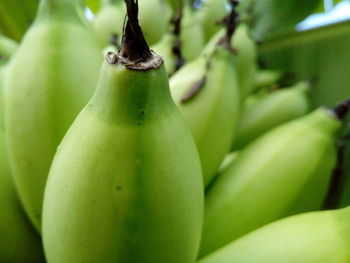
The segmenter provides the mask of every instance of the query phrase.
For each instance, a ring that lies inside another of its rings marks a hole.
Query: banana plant
[[[17,41],[20,41],[26,31],[34,20],[39,1],[39,0],[4,0],[0,2],[0,33],[12,38]]]
[[[275,34],[293,26],[305,18],[316,9],[320,2],[320,0],[310,0],[306,1],[302,0],[286,0],[282,1],[278,0],[243,0],[241,6],[242,17],[248,20],[252,28],[252,34],[253,38],[260,41],[268,38]]]
[[[350,21],[346,21],[340,23],[302,32],[296,32],[288,33],[262,43],[259,50],[260,58],[266,68],[283,70],[292,74],[298,80],[314,78],[314,88],[311,92],[311,102],[313,108],[323,105],[331,106],[341,101],[350,96],[350,76],[346,70],[340,70],[349,68],[350,54],[348,51],[350,40]]]

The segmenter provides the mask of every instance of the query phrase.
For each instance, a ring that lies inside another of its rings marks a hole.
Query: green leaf
[[[85,0],[86,5],[88,6],[93,13],[97,13],[97,12],[100,8],[100,0]]]
[[[252,30],[252,34],[253,38],[260,41],[269,38],[273,35],[286,29],[292,27],[312,13],[316,9],[319,4],[320,0],[280,0],[246,0],[242,2],[243,16],[250,18],[250,23]]]
[[[315,82],[315,86],[311,93],[312,102],[314,107],[321,105],[333,106],[337,103],[345,99],[350,97],[350,76],[349,72],[350,66],[350,54],[349,50],[350,44],[350,20],[342,23],[335,24],[320,28],[302,32],[293,32],[265,42],[260,47],[260,54],[261,60],[268,68],[275,69],[282,69],[294,74],[297,80],[304,80],[314,78]]]
[[[0,3],[0,32],[9,37],[16,40],[16,41],[20,41],[23,36],[31,24],[34,20],[37,8],[38,8],[39,0],[2,0]]]

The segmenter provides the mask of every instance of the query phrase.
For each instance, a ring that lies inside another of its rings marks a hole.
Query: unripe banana
[[[197,20],[191,7],[187,5],[183,9],[179,9],[174,13],[178,13],[173,20],[174,27],[173,32],[164,34],[161,41],[151,47],[155,51],[163,57],[167,71],[170,76],[181,67],[185,63],[189,62],[198,57],[203,47],[204,43],[202,29]]]
[[[10,169],[7,158],[7,154],[5,148],[4,130],[0,127],[0,208],[1,212],[0,217],[0,262],[7,263],[7,262],[16,263],[40,263],[45,261],[40,239],[38,235],[32,227],[25,214],[22,208],[13,184]]]
[[[176,70],[176,56],[173,50],[177,40],[177,38],[174,34],[170,33],[165,33],[167,34],[164,34],[160,42],[159,42],[151,47],[152,51],[153,50],[158,54],[162,56],[164,61],[166,70],[169,76],[171,76]]]
[[[15,183],[26,212],[38,231],[40,231],[42,203],[44,189],[50,165],[57,147],[68,128],[74,119],[93,93],[98,77],[98,73],[101,62],[100,47],[94,37],[91,29],[87,28],[80,18],[78,13],[81,6],[80,0],[42,0],[36,21],[28,32],[10,64],[8,81],[6,86],[7,98],[5,108],[6,133],[11,164],[14,173]]]
[[[102,2],[102,6],[100,10],[97,14],[93,22],[94,27],[97,33],[102,45],[106,46],[110,44],[112,38],[116,38],[118,43],[120,43],[120,38],[122,34],[122,30],[125,17],[125,8],[124,1],[120,0],[108,0]]]
[[[0,36],[0,55],[1,59],[0,64],[0,116],[1,120],[0,127],[0,210],[2,211],[0,215],[0,262],[23,263],[35,263],[44,262],[44,256],[39,236],[37,234],[28,221],[23,211],[13,184],[5,146],[5,141],[3,125],[3,106],[4,102],[3,97],[3,85],[7,70],[7,63],[9,60],[10,56],[15,50],[17,46],[15,42]]]
[[[282,89],[271,92],[261,96],[254,102],[251,102],[248,98],[243,108],[241,118],[239,122],[236,134],[236,138],[233,149],[241,149],[258,137],[277,126],[287,122],[304,116],[309,110],[310,106],[309,99],[307,94],[310,86],[308,82],[301,82],[290,88]]]
[[[180,38],[181,42],[182,54],[186,62],[190,62],[199,56],[202,50],[205,45],[205,41],[203,29],[200,23],[200,19],[191,6],[185,5],[184,7],[182,23],[181,24],[181,29]]]
[[[88,262],[101,263],[153,263],[157,262],[178,263],[194,263],[198,251],[203,215],[203,189],[199,157],[193,139],[189,130],[171,98],[167,76],[161,57],[151,52],[143,39],[133,12],[136,2],[128,0],[128,20],[125,31],[127,42],[123,42],[120,53],[109,54],[102,68],[98,87],[93,97],[73,124],[61,144],[52,165],[45,193],[43,219],[43,236],[46,255],[49,263],[84,263]]]
[[[335,167],[336,156],[335,141],[341,128],[341,122],[335,118],[335,113],[321,108],[302,118],[275,128],[242,150],[232,166],[223,174],[218,177],[207,193],[204,226],[200,257],[204,256],[225,245],[243,235],[261,226],[286,216],[298,213],[320,209],[327,191],[333,168]]]
[[[208,58],[203,56],[186,65],[171,78],[170,83],[172,94],[175,101],[179,107],[192,131],[200,156],[203,173],[203,178],[205,186],[209,184],[219,167],[230,147],[229,145],[233,140],[239,108],[239,95],[236,74],[234,67],[234,53],[219,45],[212,55]]]
[[[202,2],[202,5],[198,12],[198,15],[202,24],[204,32],[205,40],[205,41],[209,41],[216,32],[220,30],[220,27],[219,22],[229,13],[227,9],[225,4],[225,0],[206,0]]]
[[[281,79],[282,75],[283,74],[279,71],[275,70],[260,70],[256,72],[254,82],[253,89],[255,90],[259,90],[267,87],[271,87],[277,84],[280,79]]]
[[[156,43],[161,40],[163,34],[167,32],[169,28],[169,24],[172,14],[171,9],[166,0],[139,0],[139,18],[140,24],[144,32],[145,37],[148,43],[152,45]]]
[[[245,236],[217,251],[199,261],[198,263],[298,263],[346,263],[350,262],[350,247],[349,243],[350,235],[350,207],[345,209],[330,211],[314,212],[290,217],[273,223],[257,230]]]
[[[232,47],[236,50],[236,69],[239,83],[239,87],[242,101],[250,94],[253,88],[254,79],[256,72],[257,48],[255,42],[249,37],[248,26],[242,22],[238,26],[233,35],[231,42]],[[225,33],[224,28],[214,35],[202,52],[202,54],[208,54],[212,53],[213,48],[218,41],[223,37]]]

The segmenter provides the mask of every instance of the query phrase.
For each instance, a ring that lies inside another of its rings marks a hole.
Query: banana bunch
[[[198,263],[279,263],[346,263],[350,262],[350,227],[349,223],[350,217],[350,207],[344,209],[331,211],[314,212],[295,216],[281,220],[259,229],[243,237],[208,256],[198,261]]]
[[[307,82],[301,82],[292,87],[273,91],[269,93],[265,93],[251,96],[245,101],[240,118],[236,134],[236,138],[233,149],[236,150],[242,148],[255,139],[271,129],[291,120],[299,118],[305,115],[310,108],[309,101],[307,94],[310,88],[310,84]]]
[[[92,31],[80,17],[81,4],[80,0],[42,0],[36,20],[25,36],[10,64],[8,79],[6,86],[6,102],[5,117],[6,133],[9,150],[9,156],[18,192],[21,200],[30,219],[40,233],[42,203],[44,190],[48,173],[56,148],[74,119],[93,93],[97,82],[101,59],[100,47]]]
[[[34,20],[38,5],[39,0],[2,0],[0,3],[0,33],[9,37],[17,41],[21,40],[24,34],[30,26]]]
[[[45,194],[43,214],[43,237],[46,255],[49,262],[114,262],[133,263],[137,262],[150,263],[158,262],[181,263],[191,263],[195,261],[199,245],[202,224],[204,195],[199,157],[193,139],[189,130],[171,98],[167,75],[161,57],[150,51],[138,24],[137,15],[137,3],[128,0],[127,5],[128,19],[120,53],[109,53],[101,71],[100,81],[93,97],[74,122],[60,145],[51,168]]]
[[[320,209],[327,193],[331,178],[332,170],[335,166],[336,160],[336,153],[335,142],[339,135],[342,125],[337,116],[337,112],[322,108],[316,110],[304,117],[280,126],[272,130],[249,145],[242,150],[229,168],[214,181],[206,195],[204,225],[200,256],[202,257],[255,229],[261,226],[286,216],[298,213]]]
[[[3,119],[4,90],[3,89],[5,80],[7,73],[7,69],[10,58],[17,48],[17,43],[12,40],[0,35],[0,108],[0,167],[0,209],[2,212],[0,216],[0,262],[23,263],[23,262],[34,263],[44,262],[44,257],[40,239],[38,235],[32,227],[23,211],[13,184],[10,168],[8,161],[6,149],[6,142],[4,134]]]

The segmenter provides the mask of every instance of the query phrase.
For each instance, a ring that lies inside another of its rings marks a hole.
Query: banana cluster
[[[14,23],[17,15],[8,11],[0,20],[0,210],[0,263],[233,263],[350,263],[350,230],[349,165],[350,154],[348,125],[350,101],[341,102],[332,109],[322,107],[313,110],[308,102],[313,84],[311,80],[293,80],[286,83],[286,73],[281,70],[263,69],[258,62],[258,45],[250,36],[264,31],[239,14],[239,1],[207,0],[198,5],[189,0],[119,0],[85,1],[96,14],[92,22],[84,17],[85,6],[82,0],[22,0],[0,2],[0,15],[5,7],[23,2],[16,12],[29,12]],[[241,2],[241,8],[247,12],[255,0]],[[33,17],[31,24],[21,25],[21,18]],[[260,2],[251,10],[260,13],[264,5]],[[326,208],[339,210],[320,211]]]

